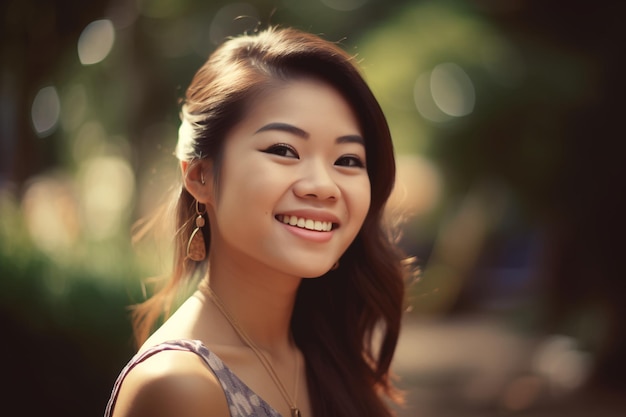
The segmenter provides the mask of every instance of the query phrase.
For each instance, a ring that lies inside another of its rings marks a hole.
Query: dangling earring
[[[202,214],[206,213],[206,208],[201,212],[199,208],[200,203],[196,200],[195,204],[197,217],[196,216],[195,223],[196,227],[193,231],[188,242],[187,249],[187,257],[194,261],[199,262],[205,259],[206,255],[206,249],[204,235],[202,229],[205,225],[205,220]]]

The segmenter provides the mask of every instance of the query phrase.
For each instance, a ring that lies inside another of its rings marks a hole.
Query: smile
[[[323,221],[304,218],[295,216],[283,215],[277,215],[276,219],[281,222],[288,225],[310,230],[322,232],[328,232],[332,230],[335,225],[331,222]]]

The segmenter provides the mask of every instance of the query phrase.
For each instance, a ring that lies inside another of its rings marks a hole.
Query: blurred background
[[[556,2],[529,0],[255,0],[232,2],[217,0],[4,0],[0,6],[0,318],[5,388],[0,395],[6,415],[101,416],[115,378],[133,352],[127,306],[142,299],[141,280],[167,269],[167,239],[135,246],[131,242],[131,226],[164,198],[176,180],[176,163],[172,155],[178,128],[177,102],[196,70],[224,37],[276,24],[301,28],[338,42],[359,61],[390,122],[398,159],[398,184],[388,210],[408,214],[401,243],[408,253],[417,257],[422,273],[410,289],[410,302],[394,368],[408,401],[399,416],[625,416],[626,412],[626,283],[623,264],[625,245],[625,57],[624,3],[605,0]]]

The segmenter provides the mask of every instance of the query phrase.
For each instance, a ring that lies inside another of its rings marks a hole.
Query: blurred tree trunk
[[[625,15],[626,9],[624,3],[607,1],[593,2],[574,1],[563,4],[530,1],[513,19],[504,23],[511,29],[522,30],[529,36],[540,36],[569,50],[585,56],[595,63],[601,82],[592,99],[565,117],[563,169],[555,184],[554,197],[549,204],[553,242],[547,249],[548,262],[547,311],[546,331],[556,331],[580,309],[589,309],[597,314],[602,327],[589,330],[597,333],[596,359],[591,380],[593,386],[626,389],[626,303],[623,298],[626,293],[625,259],[626,165],[624,115],[624,102],[626,91],[626,38],[622,23],[618,19]]]

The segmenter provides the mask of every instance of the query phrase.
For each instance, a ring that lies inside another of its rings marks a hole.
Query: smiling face
[[[218,191],[208,206],[211,231],[211,262],[223,262],[227,259],[242,267],[259,268],[301,277],[316,277],[325,274],[340,257],[357,235],[368,212],[370,201],[370,183],[366,168],[367,161],[363,139],[356,116],[347,102],[335,89],[323,82],[307,78],[291,81],[266,93],[252,104],[245,119],[232,129],[225,140]]]

